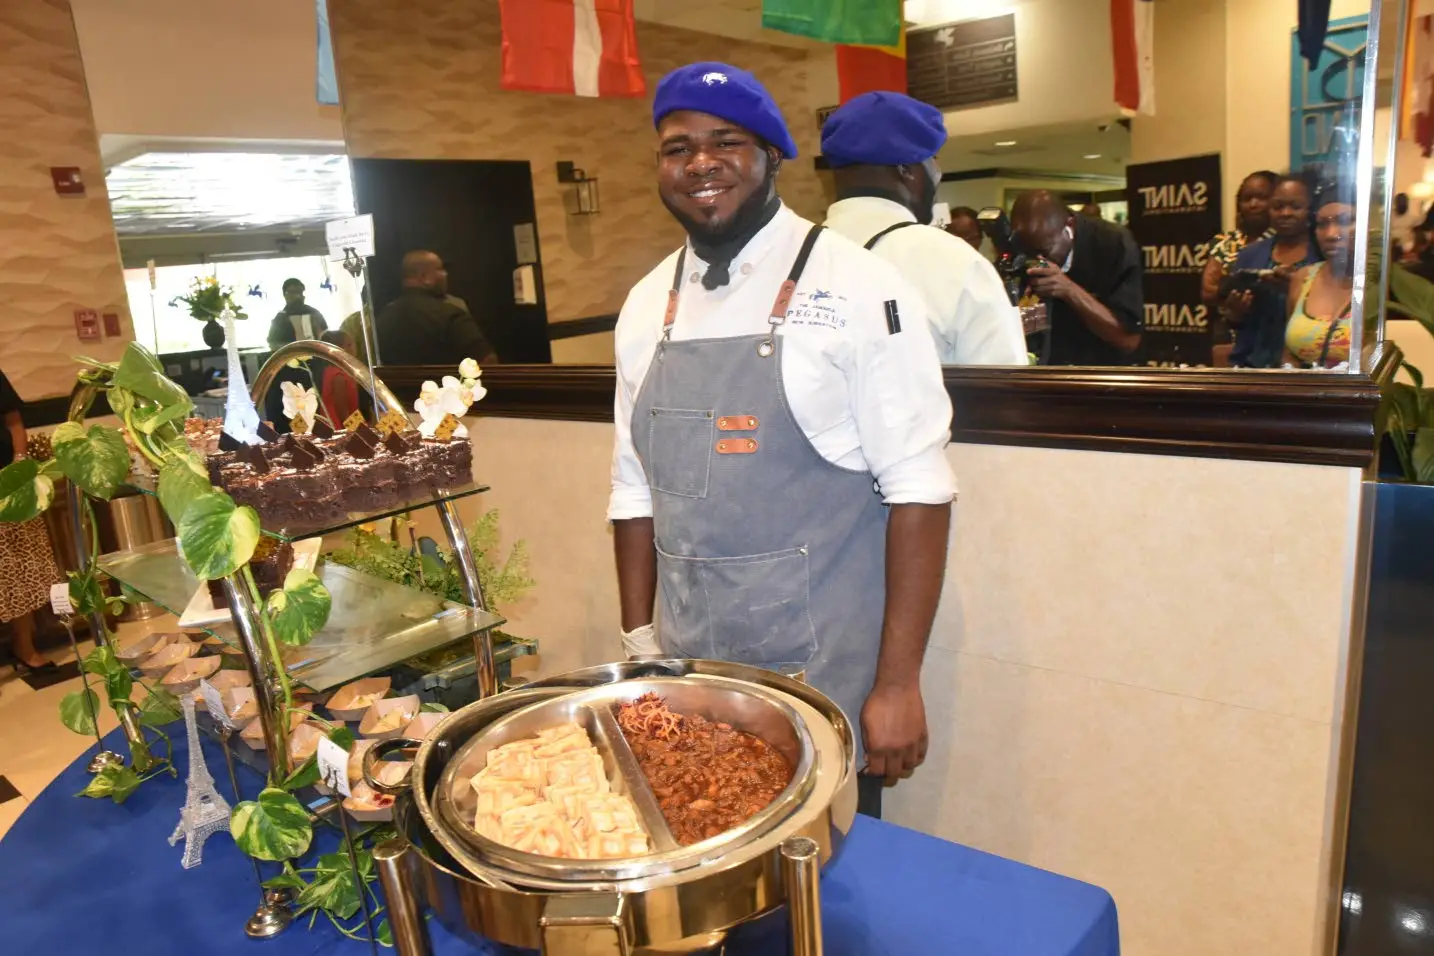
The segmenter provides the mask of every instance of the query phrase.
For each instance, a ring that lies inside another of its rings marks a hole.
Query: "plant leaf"
[[[320,580],[313,572],[300,568],[289,570],[282,589],[271,592],[267,601],[266,609],[276,638],[289,645],[300,646],[306,644],[328,619],[331,606],[331,596]]]
[[[138,396],[157,402],[161,407],[184,404],[186,416],[192,404],[186,391],[164,375],[162,366],[156,356],[137,343],[130,342],[114,373],[111,383],[113,388],[127,390]]]
[[[306,852],[312,840],[312,828],[303,805],[293,796],[281,789],[266,786],[255,800],[242,802],[234,807],[231,817],[231,831],[236,843],[244,853],[259,859],[278,862],[299,856]]]
[[[427,713],[448,713],[449,709],[446,705],[435,701],[429,701],[421,704],[420,712]]]
[[[60,703],[60,715],[62,723],[75,733],[88,736],[97,733],[98,699],[96,693],[87,689],[67,693]]]
[[[139,775],[130,767],[120,764],[106,767],[93,777],[87,786],[77,795],[95,798],[110,798],[117,804],[122,804],[134,791],[141,781]]]
[[[192,402],[174,403],[162,406],[153,405],[142,410],[137,410],[132,413],[131,422],[136,430],[146,435],[152,435],[158,427],[169,422],[187,417],[192,408]]]
[[[308,885],[300,876],[292,873],[283,873],[263,882],[263,886],[270,889],[289,888],[297,890],[301,890]]]
[[[380,945],[385,947],[392,948],[393,946],[392,933],[389,921],[386,917],[380,923],[376,929],[375,934]]]
[[[95,648],[84,660],[84,668],[87,672],[101,676],[105,683],[110,705],[129,703],[133,685],[131,676],[127,668],[117,659],[109,646],[102,645]]]
[[[0,522],[17,523],[35,518],[49,507],[53,492],[53,484],[50,479],[41,473],[41,464],[30,459],[13,462],[0,470]]]
[[[179,698],[164,688],[156,686],[149,691],[148,695],[139,706],[138,720],[142,725],[156,727],[172,723],[182,718],[183,712]]]
[[[188,508],[193,501],[213,491],[206,472],[201,464],[197,473],[194,467],[196,463],[187,458],[167,462],[160,470],[158,481],[158,494],[161,504],[173,524],[179,526]]]
[[[1434,484],[1434,427],[1421,427],[1416,431],[1411,454],[1412,464],[1416,481],[1423,484]]]
[[[130,455],[122,434],[116,428],[95,424],[86,431],[81,424],[66,422],[55,429],[52,439],[56,459],[65,475],[90,496],[109,500],[130,472]]]
[[[260,534],[258,514],[250,507],[237,507],[226,493],[212,491],[193,499],[186,509],[178,528],[182,554],[200,580],[214,580],[231,574],[250,560]]]
[[[353,730],[347,727],[336,727],[327,734],[327,738],[342,749],[351,752],[356,742],[356,736]]]
[[[71,571],[66,573],[69,579],[68,595],[76,614],[88,615],[102,611],[105,604],[105,596],[93,572],[87,574]]]
[[[349,919],[360,909],[359,880],[346,852],[324,854],[319,859],[313,880],[299,896],[296,916],[311,909],[321,909],[338,919]]]
[[[283,790],[293,792],[305,787],[315,785],[320,779],[316,756],[310,756],[301,766],[293,770],[289,775],[280,785]]]

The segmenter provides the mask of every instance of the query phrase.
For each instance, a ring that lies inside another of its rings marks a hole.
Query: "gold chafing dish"
[[[366,775],[376,790],[395,792],[371,779],[374,762],[400,749],[417,749],[409,787],[398,795],[394,820],[400,836],[376,852],[400,956],[427,952],[420,907],[429,906],[446,929],[458,936],[538,949],[550,955],[691,953],[719,945],[733,927],[792,902],[794,946],[799,954],[820,953],[816,872],[838,852],[856,811],[853,729],[835,703],[802,682],[759,668],[719,662],[674,660],[618,663],[576,671],[471,704],[448,717],[424,742],[382,741],[366,757]],[[562,859],[523,853],[488,840],[473,830],[470,778],[483,766],[488,749],[567,720],[581,723],[604,756],[613,785],[629,790],[653,839],[654,853],[615,860]],[[665,697],[674,711],[705,716],[758,735],[785,754],[795,771],[790,785],[766,809],[734,829],[687,847],[677,847],[611,713],[612,706],[650,691]]]

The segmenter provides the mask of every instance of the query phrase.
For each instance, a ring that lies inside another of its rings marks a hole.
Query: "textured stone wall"
[[[68,0],[14,0],[0,3],[0,366],[25,400],[68,394],[74,383],[74,355],[82,353],[101,359],[116,356],[132,333],[121,268],[78,43]],[[79,307],[120,314],[124,335],[98,342],[80,342],[75,335],[74,312]],[[61,197],[54,192],[49,168],[55,166],[79,166],[86,186],[86,195]]]
[[[767,84],[782,107],[802,155],[784,168],[779,181],[783,199],[807,218],[822,218],[827,201],[811,160],[820,150],[811,87],[813,69],[831,69],[817,58],[827,54],[735,40],[647,23],[638,23],[638,48],[648,83],[647,99],[598,99],[505,92],[500,87],[500,21],[495,0],[460,0],[427,6],[421,14],[397,0],[328,0],[349,154],[357,157],[527,160],[531,163],[549,321],[559,321],[617,311],[629,287],[682,241],[680,231],[658,201],[653,173],[655,141],[650,120],[651,96],[661,75],[686,62],[717,59],[751,70]],[[595,216],[568,215],[571,187],[556,182],[555,162],[568,159],[599,180],[602,212]]]

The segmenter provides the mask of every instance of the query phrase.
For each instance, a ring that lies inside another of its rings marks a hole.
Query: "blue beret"
[[[780,110],[765,87],[749,72],[719,62],[698,62],[679,68],[666,75],[658,84],[653,105],[653,122],[656,127],[668,114],[679,111],[696,111],[720,117],[754,133],[779,150],[786,159],[796,159],[798,152]]]
[[[935,107],[899,93],[882,91],[863,94],[847,102],[829,116],[822,129],[822,151],[831,166],[868,165],[890,166],[921,163],[936,156],[948,139],[942,112]]]

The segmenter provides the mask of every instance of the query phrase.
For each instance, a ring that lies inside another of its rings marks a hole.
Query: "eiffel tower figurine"
[[[186,842],[182,865],[187,869],[196,866],[201,862],[203,844],[209,836],[229,829],[230,807],[216,789],[214,781],[204,760],[196,721],[194,696],[186,693],[181,701],[186,723],[190,757],[186,799],[179,822],[168,843],[173,847],[183,835]]]

